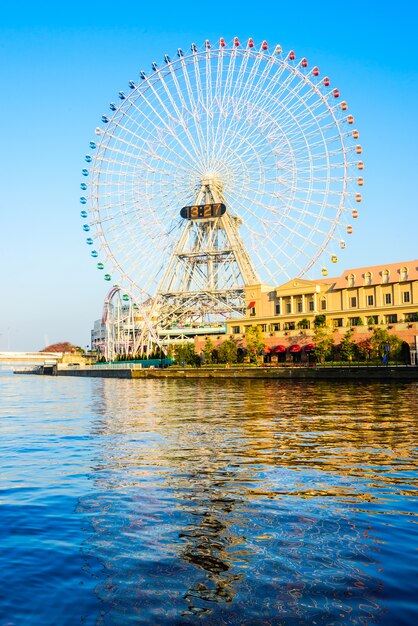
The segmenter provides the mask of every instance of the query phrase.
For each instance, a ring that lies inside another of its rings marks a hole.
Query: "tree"
[[[211,339],[208,337],[205,342],[205,344],[202,353],[203,351],[203,355],[204,361],[205,363],[209,364],[213,363],[213,352],[215,347]]]
[[[247,352],[250,357],[250,362],[256,362],[257,358],[261,354],[264,349],[265,345],[264,337],[260,326],[254,325],[247,327],[245,336],[246,342]]]
[[[174,347],[172,344],[169,344],[167,347],[167,353],[166,357],[169,358],[173,358],[174,352],[175,352]]]
[[[197,365],[198,360],[200,364],[199,358],[196,354],[194,348],[194,343],[184,343],[176,346],[175,351],[175,357],[176,363],[182,365],[182,364]]]
[[[355,353],[356,347],[356,342],[353,341],[354,330],[350,328],[351,329],[347,330],[340,344],[340,352],[342,360],[346,360],[351,361]]]
[[[396,357],[400,353],[403,341],[397,336],[389,333],[388,330],[381,328],[375,328],[370,338],[370,342],[373,347],[373,351],[376,356],[382,358],[386,355],[388,359],[389,356]]]
[[[319,314],[315,316],[313,323],[315,328],[325,327],[326,325],[326,315],[324,314]]]
[[[74,345],[69,342],[61,342],[53,344],[44,347],[40,352],[53,352],[72,353],[83,352],[82,348]]]
[[[309,321],[306,317],[302,319],[297,323],[297,327],[300,329],[309,329],[310,325],[310,323]]]
[[[373,346],[371,343],[370,339],[364,339],[357,342],[356,346],[356,350],[360,358],[365,359],[370,359],[371,354],[373,350]]]
[[[313,341],[315,345],[314,353],[316,358],[320,363],[324,363],[326,359],[331,356],[334,345],[334,339],[331,328],[325,326],[316,326],[313,335]]]
[[[218,348],[218,358],[221,363],[225,363],[229,364],[237,362],[237,345],[233,340],[229,339],[220,344]]]

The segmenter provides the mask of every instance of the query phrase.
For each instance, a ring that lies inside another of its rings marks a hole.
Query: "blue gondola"
[[[197,48],[196,44],[192,43],[191,46],[191,51],[193,52],[197,52]]]
[[[91,255],[93,258],[97,258],[98,254],[99,253],[95,250],[93,250],[91,251]]]
[[[90,162],[92,161],[92,157],[91,156],[87,154],[86,156],[85,154],[85,160],[86,162]]]
[[[140,71],[139,75],[142,80],[145,80],[146,79],[146,75],[144,71]]]
[[[92,245],[93,243],[93,239],[89,237],[89,238],[86,239],[86,244],[88,245]]]
[[[103,123],[107,123],[109,122],[109,118],[107,116],[103,115],[102,115],[101,119]]]
[[[86,197],[82,196],[84,197],[80,197],[80,203],[82,204],[86,204],[87,202],[87,201]]]
[[[97,146],[95,142],[91,141],[89,144],[90,148],[92,149],[96,149]]]
[[[136,88],[136,83],[135,85],[134,81],[130,80],[132,81],[129,81],[129,86],[131,90],[132,88],[132,90]]]
[[[184,54],[181,48],[178,48],[177,53],[178,57],[180,58],[184,56]]]
[[[112,111],[116,111],[117,109],[116,105],[112,102],[111,102],[109,106],[109,107]]]
[[[87,184],[83,182],[83,183],[80,184],[80,187],[82,191],[87,190]]]
[[[158,66],[156,62],[152,62],[152,64],[151,65],[153,70],[156,71],[158,70]]]
[[[83,218],[87,218],[87,211],[83,210],[80,212],[80,216]]]
[[[83,230],[86,232],[90,231],[90,226],[88,224],[84,224],[83,226]]]
[[[82,169],[82,172],[81,172],[83,176],[88,176],[89,174],[89,173],[88,169]]]
[[[126,96],[123,91],[119,91],[119,94],[118,95],[121,100],[127,99],[126,98]]]
[[[169,64],[171,62],[169,57],[166,53],[166,55],[164,55],[164,60],[166,64]]]

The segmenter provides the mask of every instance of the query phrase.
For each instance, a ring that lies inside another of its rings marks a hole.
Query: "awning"
[[[252,308],[255,307],[256,302],[255,301],[251,301],[248,306],[248,308]]]
[[[271,348],[269,346],[265,346],[263,351],[265,355],[266,354],[269,354],[271,352]]]
[[[311,343],[307,344],[304,347],[305,352],[312,352],[315,348],[315,344]]]
[[[289,351],[291,353],[297,353],[301,351],[302,350],[301,346],[297,344],[294,344],[290,346]]]
[[[282,353],[286,352],[286,347],[282,345],[277,345],[273,350],[273,352],[277,354],[278,353]]]

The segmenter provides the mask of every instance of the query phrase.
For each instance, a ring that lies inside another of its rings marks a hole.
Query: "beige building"
[[[278,287],[255,285],[246,288],[246,318],[232,319],[227,322],[226,336],[243,341],[245,335],[246,327],[252,325],[260,325],[264,333],[267,347],[284,346],[288,349],[297,344],[303,348],[312,341],[313,323],[315,316],[324,314],[328,324],[336,328],[336,344],[339,334],[343,335],[349,327],[355,327],[356,333],[364,338],[370,335],[374,326],[379,325],[387,328],[408,343],[414,361],[417,346],[418,294],[418,260],[406,262],[345,270],[340,277],[314,280],[296,278]],[[196,341],[198,350],[202,341]]]

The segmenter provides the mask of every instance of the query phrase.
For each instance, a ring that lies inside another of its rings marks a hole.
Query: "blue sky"
[[[67,4],[22,2],[3,8],[0,26],[1,129],[0,256],[2,275],[0,310],[0,350],[39,350],[47,343],[67,340],[83,346],[89,345],[92,322],[101,316],[102,303],[108,287],[90,259],[80,223],[79,186],[84,153],[109,102],[144,68],[194,41],[253,37],[256,42],[280,43],[285,50],[293,49],[326,72],[340,89],[355,116],[364,149],[365,183],[360,216],[345,255],[345,266],[352,267],[416,259],[418,255],[417,146],[418,59],[415,44],[418,27],[418,8],[415,2],[232,2],[213,0],[209,2],[178,3],[168,2],[72,2]],[[345,269],[340,263],[336,273]]]

